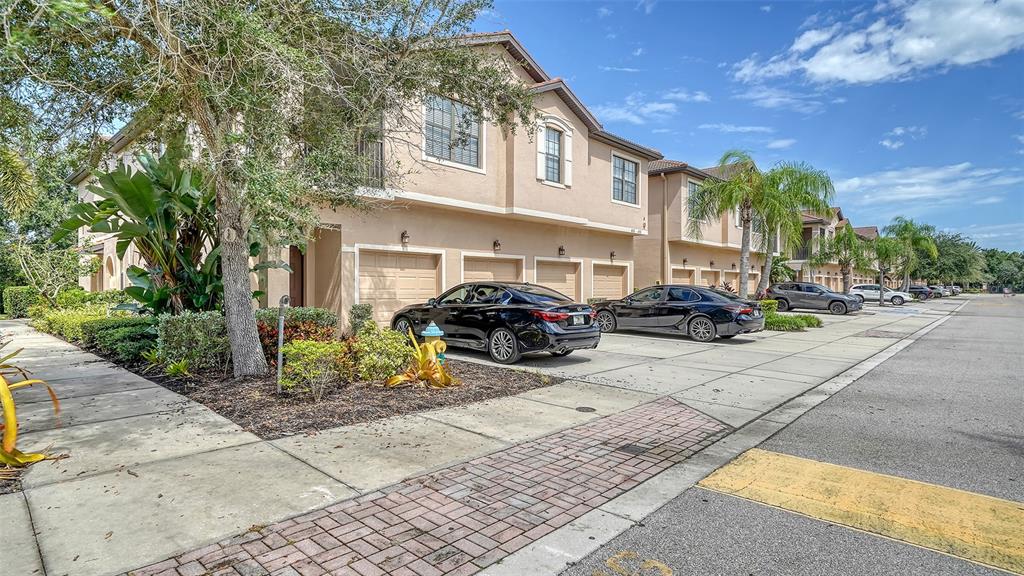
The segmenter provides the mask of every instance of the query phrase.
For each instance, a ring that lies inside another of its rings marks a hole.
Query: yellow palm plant
[[[444,367],[437,357],[446,351],[446,344],[442,341],[419,343],[410,328],[409,334],[414,350],[411,364],[406,372],[393,376],[387,380],[386,386],[393,387],[406,383],[422,383],[428,387],[435,388],[443,388],[460,384]]]
[[[52,388],[41,379],[28,379],[28,371],[10,362],[23,350],[19,349],[0,358],[0,408],[2,408],[2,419],[0,419],[0,432],[2,436],[0,443],[0,465],[6,465],[12,467],[21,467],[45,459],[48,455],[41,453],[24,453],[16,449],[18,425],[12,391],[35,385],[42,385],[46,387],[54,407],[55,414],[59,414],[60,407],[58,399]],[[22,376],[22,380],[12,383],[7,379],[12,376]],[[2,343],[0,349],[4,348],[8,343]]]

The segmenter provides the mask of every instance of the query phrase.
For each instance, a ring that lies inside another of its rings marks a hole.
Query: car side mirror
[[[437,303],[435,298],[429,298],[426,304],[429,306],[435,306],[436,304]]]

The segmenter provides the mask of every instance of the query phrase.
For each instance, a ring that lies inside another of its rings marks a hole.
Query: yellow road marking
[[[701,487],[907,542],[1015,573],[1024,574],[1024,504],[936,485],[816,461],[758,449],[751,449],[700,482]]]

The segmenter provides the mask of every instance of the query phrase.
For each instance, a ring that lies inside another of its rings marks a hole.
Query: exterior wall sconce
[[[558,251],[558,255],[561,256],[565,256],[566,254],[566,250],[564,246],[559,246]]]
[[[616,257],[616,253],[614,250],[610,252],[610,259],[614,259]]]
[[[408,244],[410,240],[410,236],[407,230],[403,230],[400,236],[401,243],[404,245]]]
[[[737,266],[736,263],[732,263],[731,266],[732,269],[736,269]]]
[[[493,250],[497,252],[501,250],[501,244],[499,240],[495,239],[493,243]]]
[[[713,260],[709,261],[709,266],[713,267],[715,264]]]
[[[682,261],[684,265],[688,263],[688,259],[684,257]]]

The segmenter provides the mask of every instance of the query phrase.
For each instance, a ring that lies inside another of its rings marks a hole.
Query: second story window
[[[425,130],[425,151],[428,156],[439,159],[478,168],[480,167],[480,124],[474,117],[471,110],[463,104],[442,97],[434,96],[427,99],[426,107]]]
[[[613,199],[622,202],[630,204],[638,204],[638,198],[637,193],[638,185],[637,176],[639,171],[637,163],[617,156],[613,156]]]
[[[692,196],[698,192],[700,188],[700,183],[690,180],[687,181],[688,189],[688,195]]]
[[[562,132],[548,126],[545,130],[545,180],[550,182],[561,183],[562,147]]]

